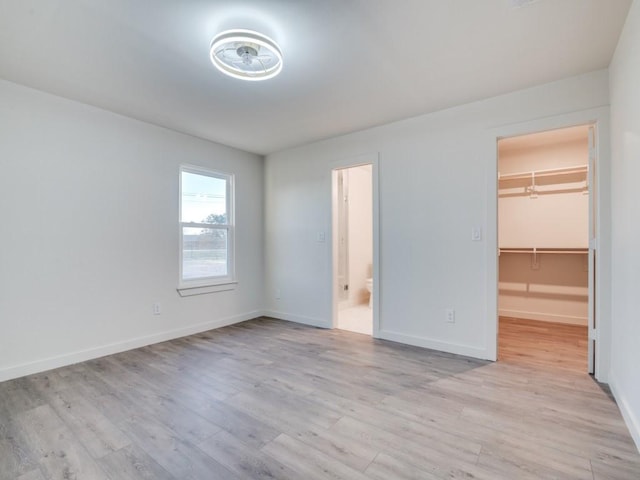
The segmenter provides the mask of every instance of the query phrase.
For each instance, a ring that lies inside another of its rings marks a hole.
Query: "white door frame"
[[[338,300],[339,296],[337,279],[338,257],[336,245],[338,241],[337,220],[337,204],[334,193],[334,174],[336,170],[360,166],[368,164],[372,165],[372,204],[373,216],[372,220],[373,228],[373,256],[372,260],[373,280],[373,294],[372,307],[373,321],[372,336],[378,339],[381,326],[379,313],[380,301],[380,263],[379,259],[380,245],[379,194],[379,155],[377,152],[364,154],[358,156],[346,158],[331,164],[329,173],[331,180],[331,189],[329,197],[331,201],[330,241],[329,256],[332,305],[332,313],[331,328],[336,328],[338,317]]]
[[[595,312],[598,327],[595,335],[597,347],[597,352],[594,373],[596,379],[602,382],[608,382],[610,358],[611,318],[610,265],[611,261],[610,220],[610,123],[608,106],[492,128],[488,131],[486,148],[487,156],[487,228],[486,243],[487,266],[486,279],[487,293],[486,334],[487,356],[490,360],[497,360],[498,286],[498,268],[497,207],[498,189],[497,181],[498,161],[498,139],[581,125],[596,124],[598,167],[595,172],[598,190],[593,207],[596,218],[596,234],[598,253],[596,260],[595,280],[598,287],[595,293]]]

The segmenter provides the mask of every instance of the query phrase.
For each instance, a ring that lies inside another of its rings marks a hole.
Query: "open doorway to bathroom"
[[[333,174],[333,212],[335,265],[333,282],[337,289],[334,299],[337,315],[335,326],[340,329],[371,335],[373,328],[373,203],[373,169],[371,163],[346,168],[334,169]]]

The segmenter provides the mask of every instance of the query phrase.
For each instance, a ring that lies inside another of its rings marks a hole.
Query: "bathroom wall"
[[[501,253],[499,260],[499,315],[509,317],[583,325],[588,325],[588,255],[584,254],[541,254],[536,256],[519,253]],[[540,194],[533,198],[524,192],[524,187],[520,185],[499,190],[499,247],[580,248],[588,247],[588,227],[589,197],[584,191],[586,173],[567,176],[542,178],[538,179]],[[503,141],[499,143],[499,173],[505,174],[588,164],[588,127],[584,126]]]
[[[349,248],[349,304],[354,305],[368,302],[369,295],[365,285],[366,279],[371,277],[372,258],[373,254],[372,229],[372,165],[363,165],[357,167],[349,168],[345,172],[348,177],[349,199],[348,206],[349,232],[348,236]]]

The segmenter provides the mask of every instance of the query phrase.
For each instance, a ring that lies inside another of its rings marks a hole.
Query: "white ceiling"
[[[512,8],[512,0],[0,0],[0,77],[172,129],[253,152],[263,154],[558,79],[607,67],[632,0],[539,0],[520,8]],[[228,28],[246,28],[261,31],[279,42],[285,59],[282,75],[264,82],[244,82],[222,75],[211,64],[207,54],[212,36]]]

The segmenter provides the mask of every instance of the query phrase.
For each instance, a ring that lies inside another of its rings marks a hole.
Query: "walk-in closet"
[[[498,142],[498,170],[499,320],[498,359],[502,360],[558,366],[571,370],[585,372],[588,368],[589,279],[590,273],[589,240],[590,197],[593,186],[589,184],[589,165],[590,125],[562,129],[503,139]]]

